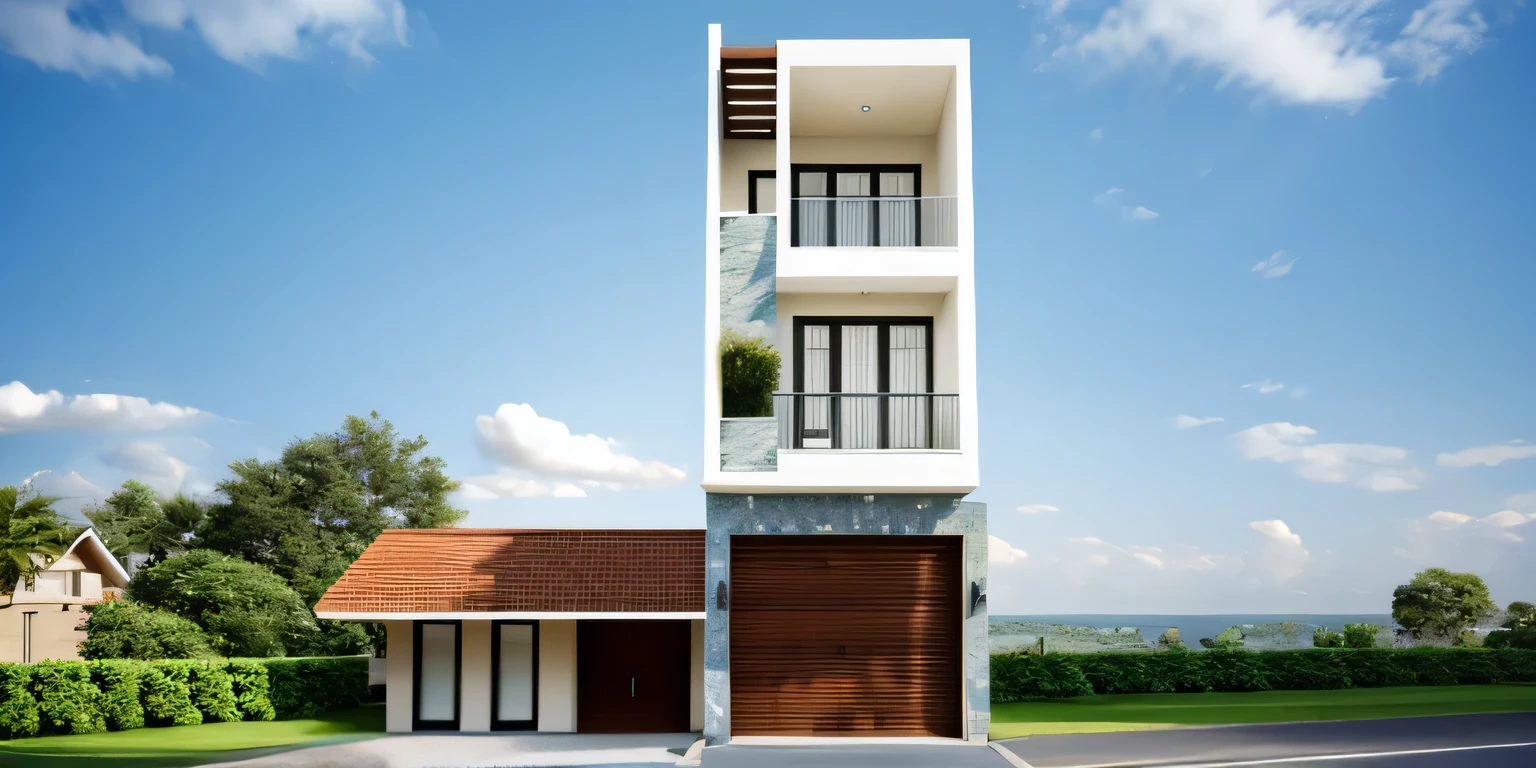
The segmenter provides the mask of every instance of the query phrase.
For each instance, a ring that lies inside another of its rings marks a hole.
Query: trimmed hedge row
[[[1098,694],[1284,690],[1317,690],[1347,688],[1536,682],[1536,651],[1447,648],[1414,649],[1321,649],[1252,652],[1239,650],[1177,651],[1150,653],[1059,653],[1043,655],[1001,654],[991,656],[991,698],[997,703]]]
[[[303,718],[330,710],[358,706],[368,700],[368,660],[367,657],[139,661],[133,660],[51,661],[30,665],[0,663],[0,740],[45,734],[76,734],[149,727],[222,722]]]

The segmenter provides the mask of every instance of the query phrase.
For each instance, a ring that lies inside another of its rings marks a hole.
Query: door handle
[[[635,679],[633,676],[631,679],[631,698],[635,697]]]

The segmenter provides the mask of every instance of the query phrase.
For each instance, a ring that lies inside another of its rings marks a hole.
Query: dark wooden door
[[[690,731],[689,712],[691,634],[690,621],[612,620],[579,621],[577,627],[577,732],[603,733],[681,733]]]
[[[963,601],[960,568],[961,542],[958,536],[879,536],[875,535],[753,536],[732,537],[730,607],[731,730],[733,735],[912,735],[960,737],[962,721],[961,625]]]

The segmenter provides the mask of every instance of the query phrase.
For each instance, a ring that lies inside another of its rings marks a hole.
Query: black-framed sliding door
[[[460,683],[462,671],[462,630],[460,621],[414,621],[413,633],[413,730],[458,730],[460,726]]]
[[[494,621],[491,626],[492,679],[492,719],[491,726],[493,730],[537,730],[538,674],[538,623],[533,621]]]
[[[840,247],[881,246],[911,247],[921,243],[921,166],[917,164],[792,164],[790,181],[792,205],[791,246],[836,246]]]
[[[796,317],[794,321],[794,385],[797,420],[794,448],[873,449],[932,449],[934,409],[933,384],[933,338],[931,317]]]

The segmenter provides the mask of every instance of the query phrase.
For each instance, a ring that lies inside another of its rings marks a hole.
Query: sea
[[[1221,614],[1199,615],[1102,614],[1069,614],[1065,615],[991,615],[990,622],[1013,621],[1038,622],[1088,628],[1139,628],[1144,640],[1150,644],[1168,628],[1179,628],[1181,637],[1187,646],[1198,649],[1198,638],[1213,638],[1229,627],[1250,624],[1277,624],[1283,622],[1297,622],[1312,628],[1322,625],[1339,632],[1346,623],[1368,623],[1388,627],[1397,626],[1390,614]]]

